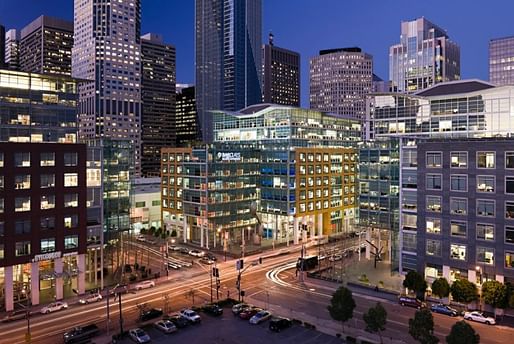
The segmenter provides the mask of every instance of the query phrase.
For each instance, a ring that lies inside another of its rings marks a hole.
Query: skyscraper
[[[32,72],[43,74],[52,74],[71,75],[71,52],[73,44],[73,23],[62,19],[45,16],[40,16],[21,30],[20,53],[20,67],[23,71]]]
[[[325,50],[320,51],[319,55],[310,59],[310,108],[317,110],[349,116],[358,119],[363,119],[366,111],[366,104],[365,95],[371,92],[373,71],[373,63],[372,56],[364,52],[359,48],[345,48]]]
[[[299,53],[275,46],[273,40],[273,35],[270,34],[268,44],[263,45],[263,102],[270,103],[300,107],[300,57]]]
[[[175,47],[164,43],[162,36],[151,33],[141,36],[142,86],[141,90],[142,100],[142,115],[141,120],[142,134],[142,176],[160,176],[160,152],[162,147],[176,146],[175,121],[175,86],[176,80]]]
[[[135,173],[140,176],[141,154],[141,83],[140,38],[141,0],[126,0],[122,2],[111,0],[74,0],[74,45],[72,51],[72,75],[77,78],[95,81],[80,84],[79,91],[80,96],[78,111],[79,134],[81,138],[105,138],[130,140],[134,154]]]
[[[235,111],[252,104],[260,103],[262,99],[261,84],[262,71],[261,44],[261,0],[195,0],[195,9],[196,33],[195,31],[196,87],[197,106],[202,139],[206,142],[212,141],[212,115],[209,110],[222,110]]]
[[[509,37],[499,38],[490,40],[489,45],[489,81],[494,84],[500,86],[514,84],[514,35]]]
[[[5,37],[5,62],[8,68],[14,70],[19,70],[20,65],[19,56],[19,47],[20,39],[19,32],[15,29],[11,29],[6,32]]]
[[[196,108],[195,92],[195,88],[193,85],[183,84],[177,84],[176,91],[176,110],[175,114],[176,132],[176,141],[177,147],[185,147],[198,140],[198,120]]]
[[[400,43],[389,47],[389,77],[393,84],[393,90],[400,92],[415,92],[429,87],[441,82],[460,80],[460,47],[450,39],[445,30],[437,26],[426,19],[422,17],[412,21],[402,21]]]
[[[0,26],[0,68],[5,68],[5,27],[1,25]]]

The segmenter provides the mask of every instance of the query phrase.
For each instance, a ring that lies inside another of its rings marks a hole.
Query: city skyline
[[[263,0],[263,12],[262,39],[265,43],[270,30],[274,33],[276,45],[288,49],[299,52],[302,57],[301,74],[301,92],[302,106],[307,107],[309,90],[308,75],[308,62],[311,57],[316,56],[319,50],[350,46],[359,46],[365,51],[373,55],[375,73],[384,80],[388,79],[388,56],[389,46],[398,42],[400,35],[400,22],[423,16],[442,27],[449,32],[453,40],[461,46],[461,79],[477,78],[488,81],[488,45],[490,39],[514,35],[514,29],[510,28],[508,14],[514,10],[514,3],[504,0],[494,2],[496,6],[491,6],[474,11],[462,11],[467,6],[465,1],[455,1],[447,4],[447,10],[442,12],[428,3],[414,3],[403,0],[388,4],[371,1],[366,3],[354,1],[347,3],[330,0],[323,1],[324,6],[305,0],[297,0],[293,8],[290,1],[273,2],[269,0]],[[142,33],[153,32],[163,35],[164,39],[177,47],[177,81],[181,83],[194,83],[194,1],[142,2]],[[20,29],[42,14],[72,20],[73,16],[73,1],[63,0],[41,1],[27,0],[26,10],[22,12],[16,11],[19,4],[15,1],[1,1],[0,6],[0,13],[9,13],[9,16],[0,16],[0,22],[7,30],[14,28]],[[460,13],[460,20],[456,22],[454,13]],[[487,21],[487,26],[473,24]],[[288,13],[288,20],[284,20],[283,13]],[[316,25],[304,25],[307,20]],[[370,2],[374,11],[369,11]],[[502,11],[494,10],[502,7]]]

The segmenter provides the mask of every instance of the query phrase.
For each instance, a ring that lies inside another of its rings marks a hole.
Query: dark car
[[[155,319],[162,316],[164,314],[163,313],[162,309],[157,308],[154,308],[150,309],[141,313],[140,317],[140,321],[142,322],[146,322],[146,321]]]
[[[6,315],[2,320],[2,322],[7,322],[19,320],[24,319],[27,317],[27,313],[29,313],[25,310],[16,310],[18,311],[13,311],[6,314]]]
[[[178,313],[174,313],[164,317],[166,318],[174,324],[178,328],[183,328],[188,326],[189,325],[189,321]]]
[[[251,306],[251,305],[244,303],[238,303],[232,307],[232,312],[234,315],[238,315],[245,309]]]
[[[126,294],[128,291],[129,290],[128,286],[123,284],[124,285],[118,285],[111,289],[109,292],[111,296],[117,294]]]
[[[270,330],[275,332],[279,332],[284,329],[286,329],[292,326],[292,322],[290,319],[279,317],[275,317],[270,320],[269,327]]]
[[[99,333],[99,329],[96,324],[92,324],[82,327],[76,327],[67,332],[63,334],[64,344],[79,343],[84,343],[89,341],[89,339],[95,336]]]
[[[239,315],[240,318],[246,320],[248,320],[256,314],[261,310],[260,308],[250,307],[252,308],[247,308],[240,312]]]
[[[208,304],[203,308],[205,313],[216,316],[222,315],[223,313],[223,309],[217,304]]]
[[[435,304],[431,306],[431,311],[433,312],[442,314],[454,317],[459,315],[459,311],[455,310],[457,309],[452,308],[447,305],[441,304]]]
[[[213,261],[217,261],[217,260],[216,256],[209,252],[204,255],[209,258],[209,259]]]
[[[401,296],[399,299],[399,304],[403,306],[406,306],[415,308],[420,309],[426,307],[426,304],[423,302],[413,297]]]

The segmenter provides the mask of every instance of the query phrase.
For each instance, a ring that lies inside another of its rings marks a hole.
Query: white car
[[[251,323],[249,324],[258,324],[269,319],[271,317],[271,313],[268,311],[263,310],[261,311],[260,311],[256,314],[250,318],[249,322]]]
[[[68,304],[65,302],[58,301],[56,302],[50,303],[50,304],[44,307],[40,310],[40,313],[45,314],[46,314],[57,311],[63,310],[68,308]]]
[[[177,327],[171,321],[167,320],[161,320],[154,323],[154,327],[165,333],[172,333],[177,331]]]
[[[472,311],[474,312],[465,312],[464,317],[465,320],[470,320],[483,323],[490,325],[494,325],[495,323],[495,319],[491,317],[484,316],[482,312],[476,311]]]
[[[145,236],[144,235],[140,235],[135,239],[138,241],[145,242],[146,240]]]
[[[155,286],[155,282],[153,281],[143,281],[141,282],[136,284],[134,287],[135,290],[140,290],[154,287]]]
[[[201,317],[194,311],[189,309],[185,309],[181,311],[180,310],[180,314],[190,322],[193,323],[197,323],[201,322]]]
[[[79,303],[83,304],[87,304],[100,301],[102,300],[102,295],[99,293],[95,293],[86,296],[80,299],[79,298]]]
[[[342,260],[342,258],[343,258],[341,254],[335,254],[331,256],[330,256],[328,260],[332,262]]]
[[[129,331],[129,335],[133,341],[134,341],[137,343],[147,343],[151,341],[151,339],[149,335],[143,330],[139,328],[136,328]]]
[[[188,252],[189,255],[198,257],[202,257],[206,254],[205,253],[204,251],[201,251],[194,249]]]

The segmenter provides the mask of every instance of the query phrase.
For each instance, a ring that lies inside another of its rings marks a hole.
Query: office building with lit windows
[[[393,91],[411,93],[425,89],[438,83],[456,80],[460,80],[460,47],[452,41],[446,31],[423,17],[410,21],[401,21],[401,29],[400,42],[389,47],[389,78],[392,82]]]
[[[194,85],[182,84],[177,84],[176,91],[175,123],[176,127],[176,147],[184,147],[192,145],[195,141],[199,140],[199,128],[198,117],[196,107],[195,89]]]
[[[289,241],[297,243],[311,238],[350,232],[356,217],[356,198],[357,156],[355,148],[360,138],[360,121],[317,111],[277,105],[262,104],[252,106],[237,112],[214,111],[214,144],[206,147],[165,149],[162,157],[163,223],[169,223],[185,229],[184,239],[200,243],[204,247],[222,246],[224,250],[232,250],[229,246],[237,249],[245,239],[246,245],[258,244],[268,246]],[[249,210],[254,202],[256,215]]]
[[[514,36],[491,39],[489,43],[489,81],[493,84],[498,86],[509,85],[514,85]]]
[[[11,29],[5,32],[5,63],[7,68],[13,70],[20,70],[20,32],[15,29]]]

